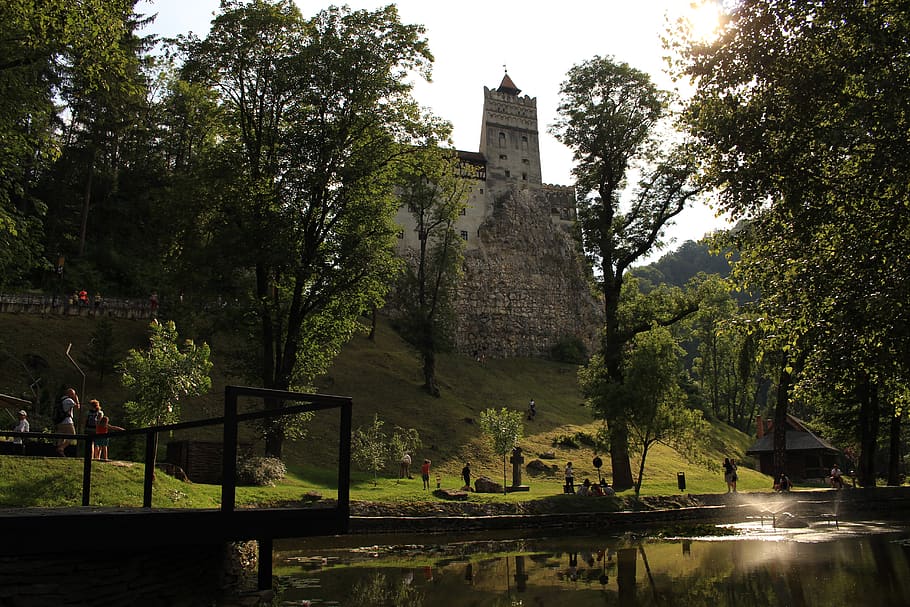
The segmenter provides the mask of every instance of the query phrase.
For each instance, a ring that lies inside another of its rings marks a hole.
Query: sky
[[[496,88],[506,70],[521,92],[537,99],[543,181],[550,184],[571,185],[572,153],[546,131],[556,118],[560,84],[571,67],[596,56],[611,56],[651,75],[659,87],[670,90],[675,86],[665,72],[664,52],[660,39],[668,18],[686,16],[711,23],[710,13],[693,9],[691,0],[570,0],[539,2],[524,0],[462,0],[458,3],[435,0],[397,0],[401,22],[424,25],[434,59],[432,82],[415,81],[414,95],[419,103],[453,124],[452,140],[457,149],[469,151],[479,150],[484,86]],[[158,15],[153,25],[143,32],[166,36],[191,32],[205,38],[214,12],[218,9],[219,0],[140,0],[137,12]],[[667,232],[670,251],[687,240],[697,240],[706,233],[728,226],[705,204],[699,203],[683,212]],[[351,0],[345,4],[355,9],[375,9],[388,4],[390,0]],[[305,0],[295,0],[305,16],[311,16],[329,4]]]

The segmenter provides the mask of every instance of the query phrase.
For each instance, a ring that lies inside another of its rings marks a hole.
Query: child
[[[84,431],[86,434],[95,435],[98,422],[104,415],[100,403],[96,398],[89,401],[89,407],[86,416]],[[93,459],[98,459],[100,450],[97,444],[93,440],[92,442]]]
[[[110,424],[108,416],[102,416],[98,422],[96,429],[95,447],[96,447],[99,457],[93,458],[102,461],[109,461],[108,456],[109,437],[107,435],[110,430],[120,431],[124,431],[124,428]]]

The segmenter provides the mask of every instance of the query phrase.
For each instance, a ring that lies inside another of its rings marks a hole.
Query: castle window
[[[468,232],[465,230],[461,230],[460,233],[462,240],[467,241],[468,239]]]
[[[505,160],[507,159],[507,155],[501,154],[499,156],[500,161],[501,160]]]
[[[511,177],[511,173],[510,170],[506,170],[505,172],[505,176],[506,178],[510,178]]]
[[[522,179],[523,181],[527,181],[528,177],[527,178],[527,173],[522,172]]]
[[[404,237],[404,232],[403,230],[399,230],[397,234],[397,238],[399,239],[403,239]]]
[[[523,136],[521,140],[521,149],[525,151],[527,151],[528,147],[528,140],[527,136]]]
[[[484,189],[482,188],[480,188],[479,192],[480,194],[484,194]]]
[[[504,132],[500,132],[499,135],[499,147],[502,148],[506,147],[506,136]]]
[[[459,213],[461,216],[465,216],[466,214],[466,208],[464,207],[462,207],[459,212]]]

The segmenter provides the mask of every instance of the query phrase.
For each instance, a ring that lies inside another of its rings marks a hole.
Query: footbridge
[[[71,435],[40,433],[20,433],[0,431],[0,435],[44,440],[75,439],[82,453],[82,505],[73,507],[0,509],[0,557],[31,555],[57,556],[76,553],[88,556],[95,553],[157,551],[168,549],[179,551],[195,546],[214,546],[237,541],[256,540],[258,544],[258,584],[260,589],[272,588],[272,548],[274,539],[343,534],[349,530],[350,502],[350,463],[352,400],[346,397],[234,386],[225,387],[224,416],[175,424],[127,430],[108,434],[113,441],[140,434],[145,442],[143,504],[134,508],[91,506],[91,482],[93,467],[100,464],[92,459],[91,436],[84,434]],[[296,414],[336,409],[338,416],[338,454],[337,499],[298,507],[266,508],[238,508],[236,502],[238,439],[238,424]],[[152,508],[152,500],[157,434],[218,425],[223,427],[222,483],[220,507],[209,509]],[[250,410],[238,411],[240,399]]]

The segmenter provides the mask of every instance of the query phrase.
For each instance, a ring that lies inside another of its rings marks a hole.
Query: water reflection
[[[741,526],[733,536],[655,539],[632,536],[588,536],[511,538],[423,536],[420,543],[404,544],[401,537],[371,538],[364,548],[365,537],[309,540],[286,546],[276,554],[276,570],[286,587],[281,596],[284,605],[425,606],[561,606],[584,607],[590,605],[744,607],[771,605],[803,607],[910,605],[910,555],[904,541],[909,535],[904,529],[882,524],[842,524],[838,527],[783,530],[757,526]]]

